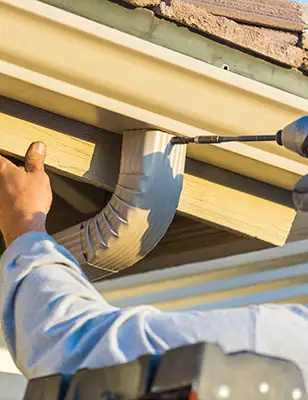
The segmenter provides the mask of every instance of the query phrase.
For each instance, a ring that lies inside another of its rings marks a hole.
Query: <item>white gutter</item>
[[[274,133],[292,121],[308,113],[308,100],[275,89],[115,30],[34,0],[1,0],[1,22],[2,39],[0,44],[2,80],[1,85],[4,95],[54,112],[120,133],[126,130],[153,127],[180,135],[192,136],[206,133],[232,135],[245,134]],[[207,147],[193,146],[187,151],[190,157],[291,190],[299,178],[308,172],[308,162],[272,143],[255,145],[229,144]]]

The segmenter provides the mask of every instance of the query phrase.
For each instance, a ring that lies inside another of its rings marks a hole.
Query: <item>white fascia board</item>
[[[238,135],[274,133],[290,122],[308,113],[308,100],[296,96],[251,80],[97,23],[37,1],[1,0],[1,41],[0,45],[1,63],[1,86],[3,94],[32,105],[113,131],[121,133],[125,130],[153,127],[180,135],[190,136],[212,134]],[[281,187],[291,190],[299,177],[308,172],[308,161],[300,158],[273,143],[253,144],[230,143],[219,146],[190,146],[188,156]]]

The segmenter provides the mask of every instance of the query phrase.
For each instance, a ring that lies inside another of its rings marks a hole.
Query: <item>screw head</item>
[[[303,394],[301,390],[302,389],[296,388],[295,388],[292,393],[292,399],[295,400],[300,400],[302,398]]]
[[[231,393],[231,388],[227,385],[223,384],[218,388],[217,392],[216,397],[217,400],[221,400],[228,399],[230,397]]]
[[[266,382],[262,382],[259,387],[259,389],[260,393],[265,394],[267,394],[270,390],[270,385]]]

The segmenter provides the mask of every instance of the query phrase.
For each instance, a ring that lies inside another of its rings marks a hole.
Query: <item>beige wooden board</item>
[[[282,244],[287,238],[296,214],[291,205],[291,193],[281,189],[208,165],[204,168],[202,163],[187,159],[187,166],[182,195],[180,199],[179,210],[184,212],[193,208],[196,219],[201,215],[206,215],[207,221],[229,228],[237,231],[273,244]]]
[[[295,212],[291,204],[291,196],[290,192],[197,161],[187,160],[187,165],[182,194],[178,208],[179,212],[192,218],[213,223],[229,230],[260,239],[273,244],[280,245],[286,241],[295,216]],[[113,189],[116,183],[119,165],[121,141],[119,136],[112,134],[89,125],[84,124],[13,101],[4,98],[2,105],[6,113],[1,115],[0,150],[6,154],[22,157],[31,141],[43,140],[48,146],[47,165],[58,173],[108,189]]]

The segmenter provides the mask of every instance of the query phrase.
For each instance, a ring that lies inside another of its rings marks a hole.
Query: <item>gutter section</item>
[[[22,3],[16,0],[1,0],[3,40],[0,45],[3,94],[29,104],[119,133],[126,129],[140,129],[156,128],[179,135],[222,134],[231,135],[269,133],[275,132],[294,120],[308,113],[308,101],[220,69],[77,16],[33,0]],[[301,176],[308,172],[308,161],[270,143],[260,145],[228,144],[218,147],[189,146],[188,153],[189,157],[284,188],[291,190]],[[14,34],[18,29],[19,35]]]

